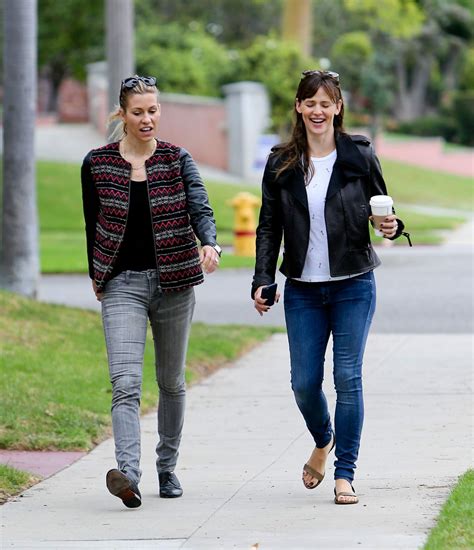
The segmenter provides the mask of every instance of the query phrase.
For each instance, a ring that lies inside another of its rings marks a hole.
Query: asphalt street
[[[377,285],[377,308],[372,327],[372,332],[385,333],[472,333],[473,323],[473,262],[472,247],[451,244],[439,247],[401,246],[377,249],[383,264],[375,270]],[[205,283],[196,287],[196,306],[194,320],[214,324],[244,323],[242,324],[284,326],[283,299],[261,318],[255,310],[250,295],[252,270],[234,270],[220,270],[206,277]],[[45,301],[61,303],[99,310],[100,306],[92,292],[89,278],[84,275],[48,275],[41,278],[39,298]],[[284,277],[280,273],[277,279],[281,292],[284,287]]]

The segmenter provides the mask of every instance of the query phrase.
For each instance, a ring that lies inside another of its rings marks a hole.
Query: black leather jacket
[[[336,138],[337,157],[327,191],[325,207],[325,219],[327,231],[330,269],[331,276],[335,277],[367,272],[378,266],[380,261],[371,244],[368,219],[371,214],[369,200],[371,196],[387,193],[379,162],[368,139],[364,136],[340,134]],[[283,261],[279,269],[286,277],[297,278],[301,276],[305,261],[309,242],[310,221],[303,169],[300,167],[288,170],[276,178],[276,171],[281,164],[281,159],[272,151],[265,167],[262,185],[262,203],[257,231],[255,272],[252,285],[252,298],[257,287],[273,283],[282,239],[284,238]],[[404,229],[403,223],[399,219],[397,233],[392,239],[398,238]]]

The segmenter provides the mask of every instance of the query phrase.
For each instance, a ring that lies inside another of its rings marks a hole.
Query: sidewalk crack
[[[184,548],[187,543],[190,542],[193,537],[215,516],[230,502],[247,486],[254,481],[261,475],[278,462],[292,446],[295,443],[308,432],[304,431],[290,441],[290,442],[275,459],[242,484],[238,489],[218,507],[194,530],[180,547],[180,548]]]

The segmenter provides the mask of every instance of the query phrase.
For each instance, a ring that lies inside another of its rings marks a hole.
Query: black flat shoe
[[[129,508],[136,508],[141,506],[141,495],[137,485],[133,483],[121,472],[117,469],[111,469],[106,475],[106,485],[110,493],[120,498],[125,506]]]
[[[159,474],[159,488],[160,486],[159,494],[161,498],[173,498],[182,497],[183,491],[179,481],[176,475],[172,472],[163,472]]]

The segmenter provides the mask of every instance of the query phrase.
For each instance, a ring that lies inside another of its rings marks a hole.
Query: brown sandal
[[[314,489],[319,486],[322,482],[325,476],[325,472],[323,473],[316,470],[311,466],[307,462],[303,468],[303,474],[305,473],[309,474],[314,478],[318,480],[316,484],[313,485],[305,482],[303,478],[303,485],[308,489]],[[328,452],[328,456],[335,446],[335,437],[333,432],[332,443],[331,447]]]
[[[352,485],[351,486],[353,492],[340,491],[338,494],[334,488],[335,499],[334,500],[335,504],[340,505],[347,505],[356,504],[360,501],[359,500]],[[340,497],[350,497],[355,498],[355,500],[347,501],[340,500],[339,501]]]
[[[313,489],[317,487],[323,480],[326,474],[322,474],[313,468],[308,464],[306,463],[304,466],[303,470],[303,474],[305,473],[309,474],[314,478],[318,480],[316,484],[313,485],[305,482],[303,478],[303,483],[306,488],[309,489]]]

